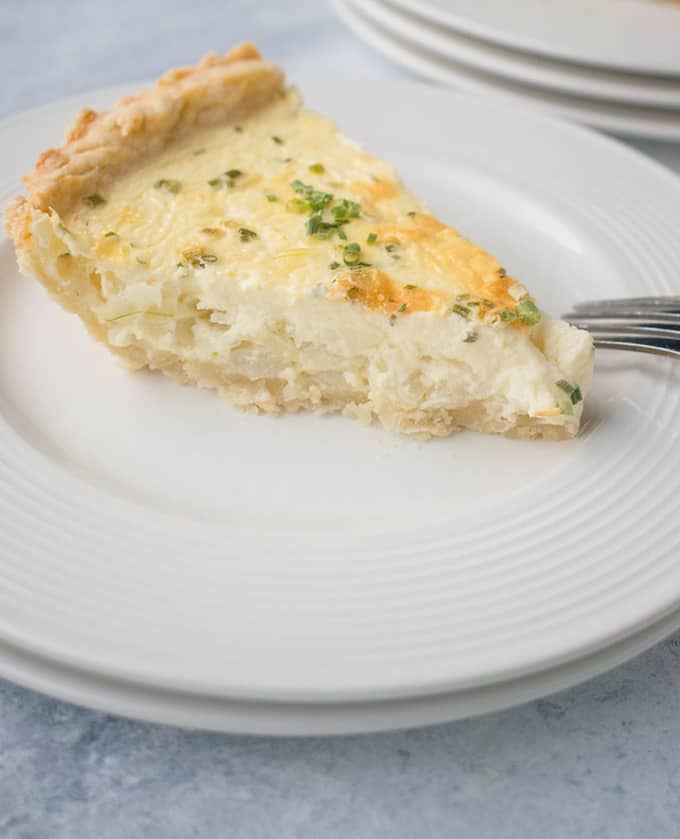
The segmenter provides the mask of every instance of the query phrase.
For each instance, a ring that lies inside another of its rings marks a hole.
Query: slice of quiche
[[[79,315],[91,333],[133,368],[150,367],[184,382],[217,389],[232,405],[250,411],[342,411],[366,422],[376,418],[392,430],[424,436],[444,435],[461,428],[526,437],[566,437],[576,434],[592,371],[592,344],[589,334],[543,315],[531,295],[492,256],[437,219],[399,181],[392,167],[345,138],[333,123],[304,108],[296,91],[285,87],[281,70],[264,60],[252,45],[242,44],[223,57],[209,55],[195,67],[170,71],[148,92],[123,99],[109,112],[81,111],[61,148],[46,151],[25,180],[28,196],[16,198],[6,211],[6,226],[15,243],[21,272],[38,278],[63,307]]]

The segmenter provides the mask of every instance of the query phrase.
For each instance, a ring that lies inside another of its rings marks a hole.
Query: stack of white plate
[[[422,75],[467,90],[502,96],[520,103],[537,106],[561,116],[617,133],[665,139],[680,139],[680,3],[635,0],[495,0],[336,0],[337,11],[350,28],[368,43],[402,65]]]
[[[17,272],[13,249],[0,231],[0,676],[71,701],[136,717],[227,731],[311,734],[363,731],[434,722],[498,709],[578,682],[629,658],[680,626],[680,445],[680,363],[640,354],[599,351],[581,435],[569,442],[522,442],[469,432],[425,444],[333,416],[255,417],[234,412],[208,392],[179,387],[164,377],[127,374],[91,342],[81,325]],[[555,315],[588,298],[675,294],[680,273],[680,180],[653,162],[609,138],[523,110],[408,81],[362,81],[298,77],[307,104],[328,114],[373,152],[394,163],[407,183],[439,214],[497,254]],[[129,88],[85,95],[0,122],[0,207],[20,190],[20,178],[81,107],[107,107]]]

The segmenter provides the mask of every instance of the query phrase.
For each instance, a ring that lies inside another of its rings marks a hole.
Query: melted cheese
[[[284,289],[294,297],[323,289],[331,299],[355,301],[377,312],[407,314],[418,310],[447,314],[457,299],[470,297],[485,303],[474,310],[485,317],[500,309],[513,309],[517,302],[508,294],[511,283],[496,259],[435,218],[401,185],[392,167],[370,156],[344,137],[331,122],[303,108],[292,90],[281,101],[249,116],[244,122],[196,132],[148,162],[100,187],[102,201],[84,201],[62,221],[70,233],[69,247],[82,256],[96,258],[97,269],[135,283],[153,282],[172,277],[205,287],[219,282]],[[343,199],[360,203],[360,214],[325,240],[308,233],[307,225],[311,212],[291,185],[296,180],[334,197],[322,213],[322,219],[333,222],[332,208]],[[347,243],[361,246],[358,254],[345,252]]]

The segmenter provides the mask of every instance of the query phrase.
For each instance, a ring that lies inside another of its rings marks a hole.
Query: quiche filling
[[[568,437],[576,433],[592,370],[592,344],[588,334],[543,315],[529,293],[492,256],[437,219],[403,187],[392,167],[345,138],[333,123],[304,108],[296,92],[277,83],[267,98],[175,133],[155,151],[102,174],[94,184],[57,206],[33,207],[22,198],[8,221],[24,272],[38,276],[63,306],[79,313],[92,333],[132,366],[157,368],[184,381],[214,388],[243,410],[341,410],[367,422],[376,417],[393,430],[424,436],[444,435],[461,427],[526,436]],[[242,66],[261,61],[259,56],[230,63]],[[181,97],[171,86],[162,95]]]

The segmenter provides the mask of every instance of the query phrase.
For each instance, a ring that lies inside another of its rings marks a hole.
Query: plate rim
[[[630,54],[625,58],[618,54],[610,55],[594,52],[585,52],[578,43],[567,46],[554,43],[548,45],[536,35],[528,34],[522,25],[513,25],[510,19],[504,20],[502,25],[489,14],[488,5],[476,3],[472,0],[464,0],[465,9],[457,11],[444,8],[437,0],[389,0],[395,5],[434,22],[478,38],[520,50],[575,63],[583,63],[598,67],[631,71],[642,74],[663,75],[674,77],[680,76],[680,61],[674,52],[672,62],[638,58],[631,64]],[[523,13],[522,22],[531,21],[533,12],[525,0]],[[670,10],[647,9],[644,14],[660,16],[665,10],[666,16]],[[599,23],[601,31],[606,31],[609,21],[603,13]],[[541,7],[539,14],[545,14],[545,8]],[[591,24],[593,9],[589,10]],[[513,31],[508,31],[508,22],[512,27]]]
[[[363,0],[361,10],[368,18],[398,38],[405,27],[410,29],[409,39],[442,58],[456,61],[475,70],[496,74],[529,86],[616,103],[674,109],[680,108],[680,77],[676,79],[637,74],[595,66],[591,67],[510,48],[502,44],[483,40],[450,28],[436,28],[432,21],[392,4],[389,0]],[[630,91],[631,77],[644,84],[644,90]],[[666,91],[663,82],[675,85],[674,89]],[[659,86],[654,90],[655,80]]]
[[[354,34],[394,63],[430,80],[497,102],[509,101],[528,110],[539,111],[561,120],[572,121],[598,129],[633,137],[671,141],[680,141],[680,109],[639,106],[627,103],[598,100],[527,84],[446,59],[423,46],[386,32],[374,20],[369,20],[359,8],[358,0],[333,0],[336,13]],[[638,110],[643,113],[637,114],[612,113],[612,109]]]
[[[342,736],[381,733],[408,728],[432,726],[497,713],[575,687],[612,670],[647,651],[680,629],[680,609],[639,632],[585,657],[523,677],[462,691],[370,702],[305,703],[260,702],[232,697],[203,697],[99,676],[89,671],[80,671],[12,646],[0,639],[0,675],[15,684],[59,701],[137,721],[229,734],[286,737]]]

